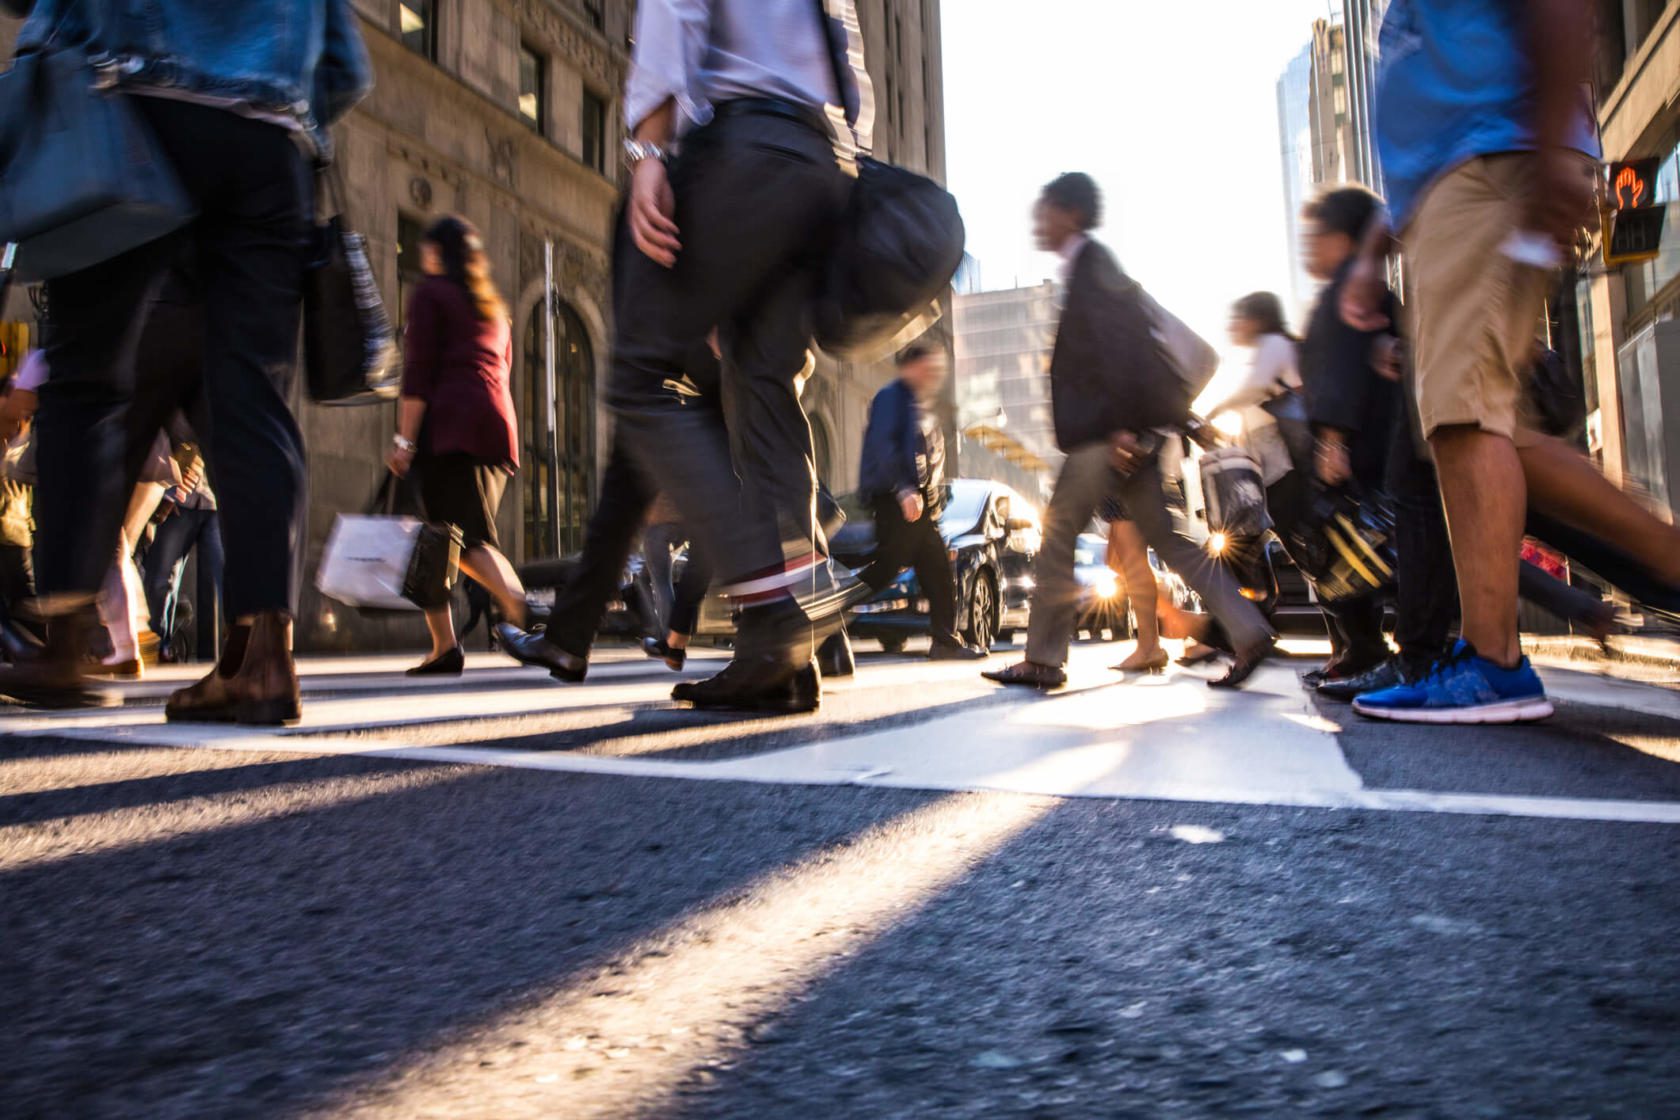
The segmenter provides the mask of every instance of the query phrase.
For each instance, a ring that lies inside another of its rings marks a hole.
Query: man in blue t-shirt
[[[1664,582],[1680,581],[1680,534],[1643,511],[1567,445],[1539,434],[1523,417],[1524,381],[1556,269],[1574,252],[1581,228],[1593,220],[1600,152],[1588,79],[1594,28],[1589,0],[1394,0],[1385,17],[1376,90],[1376,141],[1390,196],[1392,224],[1376,223],[1342,297],[1342,316],[1357,327],[1382,324],[1383,261],[1396,235],[1406,263],[1406,325],[1415,358],[1417,411],[1438,467],[1462,604],[1462,641],[1424,681],[1362,696],[1354,706],[1367,717],[1431,723],[1495,723],[1544,718],[1552,712],[1542,684],[1521,653],[1517,620],[1519,553],[1529,505],[1622,545]]]

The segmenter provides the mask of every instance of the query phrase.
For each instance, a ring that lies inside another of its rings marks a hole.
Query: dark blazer
[[[1394,427],[1403,416],[1403,387],[1381,376],[1372,365],[1373,347],[1384,331],[1361,332],[1345,324],[1339,313],[1340,296],[1354,262],[1349,260],[1323,290],[1310,317],[1308,329],[1300,349],[1300,369],[1309,417],[1315,428],[1331,428],[1347,434],[1353,476],[1365,487],[1381,489],[1385,486],[1386,464]],[[1392,293],[1384,293],[1384,312],[1393,323],[1397,311]]]
[[[1187,419],[1191,404],[1186,386],[1169,367],[1153,335],[1141,301],[1141,287],[1125,274],[1107,247],[1093,240],[1079,253],[1069,277],[1050,370],[1054,426],[1058,445],[1065,453],[1094,442],[1103,441],[1119,430],[1142,431],[1179,424]]]
[[[410,297],[405,333],[405,364],[401,395],[425,400],[427,407],[421,438],[422,449],[431,455],[465,454],[490,465],[518,466],[519,434],[511,391],[512,342],[510,324],[502,318],[481,319],[469,294],[460,284],[435,275],[422,281]]]
[[[864,436],[858,495],[867,500],[896,497],[905,492],[923,493],[920,478],[922,463],[930,452],[918,421],[916,404],[912,391],[903,380],[897,379],[880,390],[873,399]],[[937,493],[944,484],[942,479],[931,479],[928,489]]]

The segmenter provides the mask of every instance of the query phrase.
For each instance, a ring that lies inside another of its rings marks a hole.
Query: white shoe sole
[[[1551,701],[1542,698],[1507,702],[1468,708],[1399,710],[1367,707],[1355,700],[1353,706],[1355,712],[1368,718],[1394,722],[1447,725],[1511,724],[1543,720],[1555,714]]]

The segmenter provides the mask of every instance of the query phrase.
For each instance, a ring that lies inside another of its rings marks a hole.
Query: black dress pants
[[[731,111],[726,104],[712,123],[688,135],[669,171],[682,247],[674,267],[667,270],[633,249],[620,255],[609,401],[617,416],[618,438],[656,488],[672,496],[692,534],[726,583],[772,576],[815,551],[815,471],[810,429],[795,388],[812,337],[808,309],[819,265],[846,200],[850,181],[837,162],[829,136],[815,127],[786,117]],[[685,356],[716,326],[723,353],[720,413],[697,407],[684,382]]]
[[[1397,555],[1397,588],[1395,640],[1402,658],[1413,667],[1427,666],[1446,654],[1459,610],[1453,555],[1443,510],[1435,467],[1431,461],[1420,456],[1409,428],[1399,424],[1392,447],[1387,482],[1394,501]]]
[[[930,505],[916,522],[907,522],[896,499],[886,496],[874,502],[877,549],[873,562],[860,574],[861,581],[877,591],[888,587],[905,567],[913,567],[922,593],[928,598],[931,633],[935,642],[959,644],[956,628],[955,587],[946,543],[940,530],[937,512]]]
[[[302,284],[310,229],[311,196],[305,159],[286,130],[217,109],[171,101],[136,98],[199,212],[188,229],[49,284],[48,373],[38,418],[37,565],[42,596],[96,594],[109,566],[139,467],[134,432],[157,433],[179,400],[178,388],[136,366],[139,344],[161,282],[179,251],[193,253],[204,288],[202,368],[209,420],[200,429],[212,485],[223,501],[222,522],[227,554],[225,602],[229,616],[296,608],[299,578],[296,561],[305,513],[306,471],[301,435],[285,398],[295,371]]]

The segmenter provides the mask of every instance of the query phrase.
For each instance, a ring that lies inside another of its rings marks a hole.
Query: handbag
[[[318,404],[339,406],[386,403],[399,395],[402,372],[400,351],[369,260],[364,237],[350,229],[345,212],[342,178],[335,165],[320,175],[334,213],[316,226],[317,250],[304,286],[303,327],[306,380],[310,398]]]
[[[117,89],[118,60],[93,54],[88,41],[68,41],[61,36],[62,22],[39,47],[21,52],[0,79],[0,244],[16,243],[18,276],[29,281],[50,280],[74,273],[169,234],[193,220],[196,212],[166,154],[127,94]]]
[[[1305,474],[1312,474],[1315,441],[1303,391],[1280,385],[1280,391],[1259,406],[1275,420],[1294,469]]]
[[[1258,538],[1274,527],[1268,511],[1263,475],[1259,464],[1249,452],[1240,448],[1222,448],[1202,453],[1200,461],[1200,474],[1209,530],[1239,539]]]
[[[317,589],[325,596],[364,611],[408,611],[433,608],[446,604],[458,576],[462,537],[459,527],[427,523],[417,517],[395,515],[397,489],[395,477],[387,474],[367,514],[341,514],[335,519],[317,574]]]
[[[1187,400],[1193,401],[1206,387],[1218,369],[1219,357],[1214,347],[1138,285],[1137,294],[1158,348],[1170,368],[1187,390]]]
[[[822,350],[842,360],[865,362],[880,359],[927,331],[941,316],[939,297],[946,291],[963,259],[966,233],[956,199],[933,179],[861,154],[857,160],[857,176],[819,282],[812,309],[815,341]],[[828,52],[837,90],[845,90],[847,82],[832,48]],[[816,0],[819,27],[828,46],[826,7]]]

